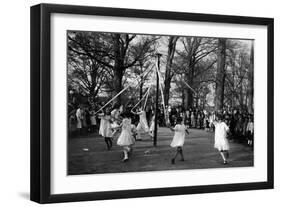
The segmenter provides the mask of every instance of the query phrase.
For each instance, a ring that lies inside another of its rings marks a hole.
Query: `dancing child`
[[[181,157],[181,161],[184,161],[183,150],[183,146],[185,141],[185,137],[186,133],[189,134],[189,131],[188,131],[186,126],[184,125],[181,117],[178,117],[177,119],[177,123],[174,128],[170,127],[171,130],[175,132],[173,139],[170,145],[172,148],[176,148],[176,152],[174,156],[171,161],[172,164],[175,164],[175,161],[179,153]]]
[[[219,152],[223,160],[223,164],[227,164],[227,160],[229,156],[229,143],[227,137],[227,133],[229,130],[229,128],[223,120],[221,114],[218,114],[217,117],[217,121],[214,121],[213,123],[215,127],[215,139],[214,148],[216,148]]]

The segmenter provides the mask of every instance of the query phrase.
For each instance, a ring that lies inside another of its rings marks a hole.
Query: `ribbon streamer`
[[[93,114],[96,114],[104,108],[110,103],[114,100],[127,89],[128,89],[130,85],[134,83],[134,81],[132,83],[127,86],[123,89],[110,100],[102,107],[97,111]],[[139,78],[145,73],[147,73],[142,77],[144,78],[148,75],[152,68],[148,71],[147,72],[143,72],[141,75],[140,73],[140,76],[134,79],[135,80]]]
[[[158,67],[155,63],[157,72],[160,82],[160,90],[162,98],[162,102],[164,113],[165,118],[166,116],[166,109],[164,99],[164,95],[162,86],[163,83],[164,85],[164,81],[163,78],[160,73],[160,72]],[[162,81],[162,84],[161,83]]]
[[[123,89],[117,94],[109,101],[102,107],[97,111],[94,113],[96,114],[104,108],[110,103],[114,100],[128,88],[132,83],[130,84]]]
[[[189,89],[191,90],[197,95],[196,91],[187,83],[183,80],[182,80]]]
[[[144,108],[145,109],[147,102],[149,94],[150,88],[151,90],[151,84],[150,87],[149,86],[146,98],[144,105],[143,109]]]
[[[138,107],[139,104],[139,102],[140,104],[142,100],[148,96],[148,93],[151,87],[152,86],[150,86],[144,95],[137,103],[131,110],[135,109],[137,105]]]

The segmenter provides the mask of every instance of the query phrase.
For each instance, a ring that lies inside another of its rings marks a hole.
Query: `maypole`
[[[156,95],[155,112],[155,118],[154,122],[155,120],[154,128],[155,126],[154,131],[153,144],[155,148],[157,145],[157,129],[158,113],[158,106],[159,90],[159,75],[157,71],[157,66],[155,71],[156,73]],[[158,60],[157,65],[159,69],[160,67],[160,57],[163,56],[159,53],[155,54],[157,55],[157,62]]]
[[[159,79],[160,81],[160,90],[162,99],[162,103],[164,112],[165,121],[167,121],[166,118],[167,117],[166,114],[167,116],[166,112],[167,114],[166,110],[164,98],[163,88],[161,87],[163,87],[162,84],[164,85],[164,81],[163,78],[160,73],[160,70],[157,65],[156,65],[159,78],[161,79]]]

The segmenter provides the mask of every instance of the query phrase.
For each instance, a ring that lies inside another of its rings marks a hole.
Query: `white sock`
[[[124,160],[127,159],[128,159],[128,154],[127,150],[122,151],[124,152]]]
[[[223,152],[220,152],[221,155],[224,161],[226,161],[226,159]]]

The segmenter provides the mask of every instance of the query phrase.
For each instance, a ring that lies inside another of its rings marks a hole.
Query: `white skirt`
[[[91,116],[90,118],[91,122],[91,125],[97,125],[96,117],[95,116]]]
[[[173,139],[170,145],[172,147],[182,147],[184,145],[185,139],[185,135],[177,135],[179,136],[175,135],[173,138]]]
[[[153,121],[150,126],[150,131],[154,131],[155,127],[155,122]]]
[[[229,150],[230,146],[229,148],[229,143],[227,139],[225,138],[219,138],[215,139],[215,141],[214,148],[218,149],[220,151]]]
[[[134,139],[131,132],[129,131],[123,130],[120,135],[117,141],[117,145],[122,146],[128,146],[133,145],[135,140]]]
[[[144,130],[142,131],[149,132],[149,128],[147,122],[145,121],[140,121],[137,126],[137,131]]]
[[[77,119],[77,128],[80,129],[82,128],[82,121],[79,119]]]
[[[106,137],[112,137],[113,135],[111,127],[111,125],[108,121],[104,121],[100,126],[99,133],[101,136]]]
[[[120,126],[118,124],[117,122],[113,122],[111,125],[112,129],[116,130],[114,129]]]

